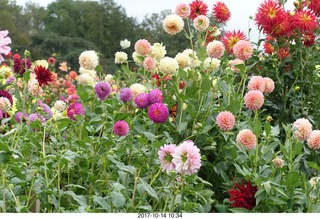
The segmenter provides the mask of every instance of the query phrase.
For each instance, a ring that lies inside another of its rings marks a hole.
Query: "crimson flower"
[[[304,33],[308,33],[312,32],[316,29],[318,25],[317,18],[314,13],[310,10],[301,10],[296,12],[292,19],[292,25],[296,28],[300,30]]]
[[[214,5],[213,10],[213,14],[215,18],[218,22],[226,22],[230,19],[231,15],[231,14],[226,4],[220,1],[219,1]]]
[[[48,85],[48,83],[53,81],[52,73],[47,69],[42,66],[36,66],[34,70],[34,72],[36,75],[36,79],[37,79],[40,86],[44,85]]]
[[[282,21],[283,21],[283,15],[284,17],[286,13],[285,11],[279,2],[274,0],[265,0],[259,7],[257,12],[255,16],[255,20],[258,27],[259,28],[265,29],[267,27],[271,25],[272,26]]]
[[[192,20],[196,18],[197,16],[202,15],[206,15],[208,11],[208,7],[207,4],[206,4],[201,0],[195,0],[189,4],[190,8],[190,13],[189,18],[193,19]]]
[[[246,184],[242,181],[241,185],[236,182],[234,184],[234,188],[229,189],[228,192],[230,196],[229,201],[232,202],[231,207],[238,208],[245,208],[249,210],[252,210],[256,205],[255,195],[257,191],[257,187],[256,186],[252,186],[251,182],[249,180]]]

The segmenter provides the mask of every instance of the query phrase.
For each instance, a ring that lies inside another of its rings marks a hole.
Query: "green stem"
[[[140,168],[136,176],[135,177],[134,187],[132,197],[132,207],[136,206],[134,204],[135,197],[137,186],[137,184],[138,182],[141,169]]]
[[[3,186],[2,191],[2,199],[3,203],[2,210],[3,208],[3,213],[6,213],[6,189],[5,191],[6,185],[6,171],[4,168],[2,171],[2,188]]]

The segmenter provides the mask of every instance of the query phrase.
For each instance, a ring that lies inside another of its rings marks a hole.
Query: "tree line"
[[[101,54],[100,61],[103,67],[107,73],[112,73],[116,68],[114,61],[114,54],[121,49],[120,44],[120,40],[127,39],[131,42],[131,47],[125,51],[130,58],[134,50],[133,45],[139,39],[147,39],[150,43],[161,42],[165,45],[169,56],[173,56],[183,49],[188,47],[188,41],[181,32],[178,36],[172,36],[165,33],[162,28],[162,20],[173,11],[169,10],[165,10],[158,14],[147,14],[141,22],[138,22],[137,18],[131,17],[127,15],[125,9],[112,0],[89,1],[75,0],[57,0],[51,3],[45,8],[36,3],[28,2],[23,6],[17,5],[16,0],[0,0],[0,29],[9,31],[9,35],[12,40],[11,48],[13,53],[23,54],[26,49],[30,51],[32,60],[42,59],[46,59],[55,54],[57,63],[67,61],[69,67],[75,70],[78,70],[78,58],[80,53],[85,50],[95,50]]]

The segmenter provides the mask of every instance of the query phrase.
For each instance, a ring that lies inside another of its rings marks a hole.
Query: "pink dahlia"
[[[179,173],[183,174],[190,175],[197,172],[200,169],[201,165],[201,157],[199,148],[191,141],[184,141],[177,147],[172,155],[173,157],[172,162],[175,164],[176,168],[176,172]]]
[[[265,88],[264,92],[270,93],[274,90],[275,84],[274,86],[274,82],[271,78],[265,77],[264,78],[265,84]]]
[[[206,15],[208,11],[208,7],[206,3],[205,3],[201,0],[195,0],[193,1],[189,4],[190,8],[190,13],[189,18],[194,19],[198,16],[201,15]]]
[[[221,58],[223,55],[225,51],[225,47],[223,43],[220,41],[215,40],[209,43],[208,44],[206,48],[206,51],[209,57],[212,58]]]
[[[235,124],[235,117],[231,112],[227,111],[223,111],[218,114],[216,118],[216,122],[219,128],[224,131],[231,131]]]
[[[220,1],[219,1],[214,5],[213,10],[213,14],[216,20],[221,23],[223,22],[227,22],[230,19],[231,15],[231,14],[226,4]]]
[[[146,108],[150,105],[148,97],[148,94],[146,93],[141,93],[135,97],[134,101],[138,108],[142,109]]]
[[[264,102],[264,97],[263,93],[259,90],[250,90],[244,97],[244,101],[247,108],[251,110],[256,110],[262,107],[262,106]]]
[[[176,10],[176,14],[182,18],[186,18],[190,15],[191,9],[190,11],[190,6],[188,4],[184,3],[181,3],[177,5]]]
[[[148,56],[148,58],[147,56],[143,62],[143,66],[145,69],[146,70],[150,72],[154,71],[156,68],[156,63],[154,59],[154,58]]]
[[[236,137],[236,143],[241,146],[241,145],[245,146],[247,150],[249,150],[255,147],[257,143],[257,138],[250,129],[244,129],[240,131]]]
[[[261,76],[252,76],[249,81],[248,84],[248,90],[260,90],[262,92],[266,91],[265,90],[265,79]]]
[[[295,130],[293,134],[295,138],[301,141],[307,140],[310,135],[311,135],[312,131],[312,125],[308,120],[304,118],[299,118],[301,119],[297,119],[293,124],[293,127]]]
[[[142,39],[138,40],[135,44],[134,49],[135,47],[135,52],[142,56],[144,56],[150,53],[152,49],[151,46],[151,45],[148,41],[144,39]]]
[[[8,30],[3,30],[1,31],[0,32],[0,64],[3,60],[4,62],[4,59],[2,55],[2,54],[7,55],[10,53],[11,49],[8,45],[11,44],[11,39],[12,38],[8,37],[8,32],[9,34]]]
[[[173,156],[172,156],[175,151],[176,147],[176,145],[174,144],[170,144],[162,146],[158,152],[158,155],[161,162],[162,171],[166,171],[168,173],[173,170],[175,170],[175,164],[172,162]]]
[[[128,123],[122,120],[117,121],[114,125],[113,128],[114,133],[119,136],[123,136],[127,135],[129,131],[129,127]]]
[[[169,115],[169,111],[167,106],[162,103],[154,103],[149,107],[148,112],[148,116],[152,122],[153,121],[155,123],[163,123],[168,120]]]
[[[163,94],[161,90],[158,89],[154,89],[150,91],[148,96],[149,102],[150,104],[157,103],[162,103],[163,99]]]
[[[80,103],[74,102],[76,103],[73,103],[69,106],[67,110],[67,114],[70,119],[75,120],[75,117],[74,116],[84,115],[85,112],[82,104]]]
[[[207,16],[203,15],[201,15],[197,16],[194,20],[194,25],[195,29],[201,31],[205,31],[209,26],[209,18]]]
[[[315,150],[320,149],[320,130],[316,130],[312,131],[312,132],[307,140],[308,145],[311,149]]]
[[[253,48],[250,42],[246,40],[240,40],[235,44],[233,48],[233,52],[236,58],[243,60],[246,60],[252,57],[253,52]]]

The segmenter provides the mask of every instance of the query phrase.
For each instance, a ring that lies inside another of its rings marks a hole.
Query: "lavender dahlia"
[[[112,89],[109,83],[107,82],[98,82],[95,86],[94,88],[97,96],[100,100],[104,100],[108,97],[111,92]]]
[[[123,88],[122,90],[121,88],[120,95],[120,99],[124,102],[128,102],[132,100],[133,98],[133,94],[130,88]]]
[[[169,115],[169,111],[167,106],[162,103],[153,103],[149,108],[148,112],[148,116],[150,119],[152,121],[156,123],[163,123],[168,120]]]

